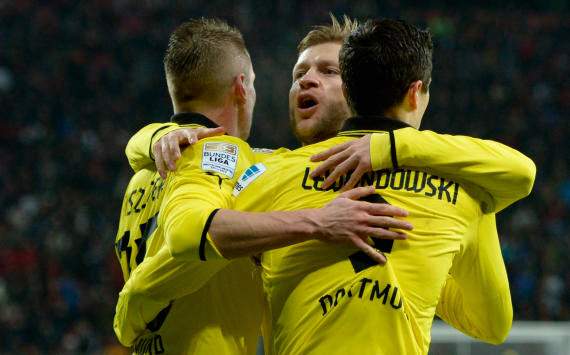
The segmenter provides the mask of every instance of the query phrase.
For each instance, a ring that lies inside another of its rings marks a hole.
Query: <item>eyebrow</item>
[[[320,66],[329,66],[327,65],[339,66],[339,63],[334,61],[335,60],[327,59],[318,59],[317,61],[317,65]],[[306,61],[302,61],[304,62],[297,63],[293,68],[293,72],[294,72],[299,69],[308,67],[310,66],[308,62]]]

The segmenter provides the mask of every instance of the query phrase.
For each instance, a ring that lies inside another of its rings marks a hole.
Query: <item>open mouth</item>
[[[316,98],[311,95],[306,94],[304,95],[300,95],[298,98],[298,108],[302,110],[310,109],[318,105],[318,100],[317,102]]]
[[[317,105],[317,103],[314,99],[310,98],[306,98],[301,100],[300,101],[298,107],[302,109],[307,109]]]

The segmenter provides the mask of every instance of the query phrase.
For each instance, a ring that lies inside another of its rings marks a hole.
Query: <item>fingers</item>
[[[356,169],[351,175],[349,180],[346,183],[341,189],[340,191],[343,192],[353,188],[355,186],[356,186],[366,171],[361,169]]]
[[[167,170],[166,167],[162,158],[162,142],[156,142],[154,146],[153,150],[155,161],[155,165],[160,175],[163,179],[166,179],[167,173],[166,174]]]
[[[375,193],[375,190],[373,186],[367,186],[365,187],[361,187],[349,190],[340,194],[337,198],[346,198],[354,200],[362,199],[361,198]]]
[[[184,130],[183,132],[185,139],[186,137],[186,142],[182,141],[181,144],[184,143],[188,143],[186,144],[191,145],[197,142],[198,139],[196,134],[194,130]]]
[[[168,148],[167,153],[163,158],[165,162],[165,164],[168,168],[170,171],[174,171],[176,169],[176,165],[175,162],[179,159],[181,155],[178,140],[176,137],[172,137],[172,139],[169,139],[167,143],[168,144]]]
[[[331,170],[337,166],[341,163],[346,160],[347,157],[351,156],[345,152],[341,152],[332,156],[327,159],[321,164],[311,172],[310,176],[313,178],[324,175],[326,172]]]
[[[333,166],[337,166],[333,170],[325,180],[322,185],[323,189],[326,189],[336,181],[343,175],[354,169],[354,167],[358,165],[358,160],[354,157],[348,156],[348,159],[343,159],[343,161],[335,162]],[[327,162],[323,163],[324,164]]]
[[[369,216],[367,219],[368,224],[377,227],[388,228],[392,228],[406,230],[412,230],[413,226],[409,222],[395,218],[386,216]]]
[[[214,128],[208,128],[198,129],[197,132],[197,140],[201,139],[215,136],[222,135],[226,132],[225,131],[224,127],[218,127]]]
[[[354,238],[353,241],[354,245],[364,252],[364,253],[379,264],[384,265],[387,261],[387,260],[384,254],[380,251],[374,248],[367,243],[363,240],[359,238]]]
[[[381,228],[369,228],[367,229],[366,230],[366,235],[370,237],[379,239],[398,240],[403,240],[407,239],[407,235],[405,233],[393,231],[387,229]]]
[[[173,131],[161,138],[153,147],[153,152],[155,160],[155,164],[160,176],[164,179],[166,178],[168,170],[172,171],[176,170],[176,162],[181,156],[181,147],[184,147],[189,144],[191,145],[195,143],[200,139],[223,134],[225,131],[223,127],[216,127],[218,128],[209,129],[205,128],[197,129],[184,128]]]
[[[385,203],[376,203],[366,202],[362,201],[361,203],[367,213],[377,216],[390,216],[406,217],[410,214],[408,211],[399,207],[395,206]]]
[[[314,155],[311,157],[311,161],[316,162],[324,160],[344,150],[350,146],[352,142],[348,142],[341,144],[333,147],[327,150]]]

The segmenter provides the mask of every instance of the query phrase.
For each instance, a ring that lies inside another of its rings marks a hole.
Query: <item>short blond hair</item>
[[[342,43],[348,36],[348,35],[358,27],[358,21],[350,18],[346,15],[342,16],[343,21],[342,25],[333,14],[330,14],[331,20],[331,25],[322,25],[314,26],[312,30],[301,40],[297,48],[299,54],[308,48],[320,44],[333,42],[334,43]]]
[[[168,46],[164,58],[164,66],[171,92],[172,98],[178,102],[187,102],[198,98],[209,100],[215,100],[221,93],[225,87],[231,84],[235,69],[236,57],[242,56],[249,59],[249,55],[241,32],[236,28],[219,19],[211,19],[201,18],[188,21],[176,28],[170,36]]]

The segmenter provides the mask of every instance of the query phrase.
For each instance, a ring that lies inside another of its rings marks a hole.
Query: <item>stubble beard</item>
[[[328,107],[325,112],[322,113],[320,118],[317,118],[310,129],[303,132],[300,132],[297,128],[296,121],[294,115],[294,111],[290,109],[290,124],[296,138],[304,145],[313,144],[334,137],[342,127],[344,123],[350,116],[350,114],[345,104],[338,102]]]

